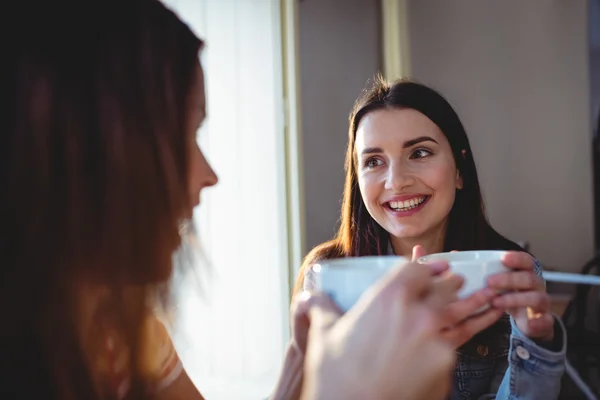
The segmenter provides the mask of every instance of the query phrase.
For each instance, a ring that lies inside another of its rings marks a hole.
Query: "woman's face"
[[[202,68],[198,64],[197,74],[190,98],[190,118],[187,132],[189,141],[188,148],[190,152],[189,159],[189,184],[188,182],[190,200],[190,204],[194,207],[200,204],[200,194],[203,189],[215,185],[218,181],[218,179],[197,143],[197,132],[205,118],[206,114],[206,102],[204,86],[204,77]]]
[[[388,108],[371,112],[363,117],[357,129],[355,146],[357,155],[357,168],[359,188],[367,210],[377,223],[392,235],[400,239],[411,238],[424,238],[443,230],[454,201],[456,189],[462,188],[462,180],[458,172],[449,142],[438,126],[423,114],[412,109]]]

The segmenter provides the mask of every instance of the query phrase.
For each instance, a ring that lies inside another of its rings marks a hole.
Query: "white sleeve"
[[[155,393],[171,385],[183,372],[183,366],[166,328],[164,324],[155,317],[151,317],[147,319],[146,332],[146,338],[147,348],[145,349],[148,380],[150,384],[149,391]]]
[[[175,363],[172,368],[155,383],[153,388],[153,392],[156,393],[161,391],[170,386],[182,373],[184,369],[181,361],[178,357]]]

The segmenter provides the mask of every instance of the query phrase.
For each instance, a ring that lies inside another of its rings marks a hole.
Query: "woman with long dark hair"
[[[351,115],[346,160],[346,175],[339,231],[334,239],[313,249],[306,258],[296,284],[295,292],[312,288],[312,264],[323,259],[393,254],[418,257],[427,253],[472,250],[512,250],[503,262],[514,271],[491,277],[486,288],[465,299],[449,305],[447,310],[455,316],[467,316],[489,302],[495,306],[470,319],[450,319],[445,334],[457,349],[458,355],[452,399],[476,399],[486,395],[502,399],[552,399],[558,396],[565,358],[564,329],[559,320],[551,315],[539,264],[519,246],[494,230],[486,218],[475,162],[466,132],[456,112],[441,95],[427,86],[407,80],[390,83],[378,77],[373,86],[358,99]],[[497,297],[498,291],[509,291]]]

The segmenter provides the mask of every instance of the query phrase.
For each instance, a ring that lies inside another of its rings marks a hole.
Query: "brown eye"
[[[377,158],[370,158],[364,163],[364,167],[369,168],[374,168],[383,164],[382,160],[381,160]]]
[[[418,148],[420,149],[416,149],[411,155],[410,158],[413,159],[425,158],[432,155],[433,153],[428,149],[422,148]]]

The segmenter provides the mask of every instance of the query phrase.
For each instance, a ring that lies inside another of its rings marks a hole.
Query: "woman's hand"
[[[441,335],[452,344],[454,348],[458,348],[468,341],[476,334],[482,331],[497,322],[504,313],[503,309],[490,308],[483,312],[472,315],[477,311],[483,307],[490,304],[496,294],[494,290],[485,288],[476,292],[464,299],[458,300],[454,297],[448,302],[444,303],[441,312]],[[436,281],[445,280],[452,278],[456,279],[459,275],[447,274],[443,270],[434,280],[434,284],[432,290],[434,294],[439,291]],[[413,248],[412,259],[415,261],[427,254],[422,246],[418,245]],[[463,281],[460,277],[460,284],[455,288],[454,293],[458,290]]]
[[[300,398],[303,383],[304,365],[304,359],[307,346],[308,334],[311,322],[309,316],[310,310],[317,307],[322,310],[326,310],[331,315],[338,317],[342,314],[339,309],[328,296],[318,293],[311,293],[304,291],[298,294],[293,298],[290,312],[291,316],[291,328],[292,336],[286,352],[282,368],[275,389],[269,400],[296,400]]]
[[[498,296],[493,300],[494,307],[504,309],[512,316],[518,328],[522,333],[530,338],[550,343],[554,337],[554,318],[550,312],[550,303],[543,280],[535,274],[533,257],[524,252],[508,252],[503,259],[504,265],[513,271],[493,275],[488,278],[488,286],[496,291],[507,292]]]
[[[339,316],[343,314],[329,297],[325,295],[317,293],[310,294],[308,291],[302,291],[292,299],[291,313],[291,329],[292,333],[291,344],[303,357],[305,355],[308,337],[308,333],[310,326],[309,312],[311,308],[319,306],[322,309],[326,309]]]
[[[437,299],[431,299],[432,270],[445,269],[414,263],[407,263],[388,274],[385,278],[366,292],[355,306],[340,318],[339,313],[329,307],[324,308],[317,304],[311,307],[308,346],[306,353],[303,399],[332,398],[401,398],[407,400],[444,398],[450,389],[451,373],[455,360],[454,348],[441,336],[439,308],[433,305],[443,300],[445,291],[436,292]]]
[[[447,305],[442,311],[443,322],[442,335],[453,345],[455,349],[460,347],[471,339],[475,335],[497,322],[504,313],[504,310],[491,307],[484,311],[479,313],[475,313],[483,307],[490,304],[495,296],[495,292],[489,288],[485,288],[476,292],[464,299],[458,300]]]

